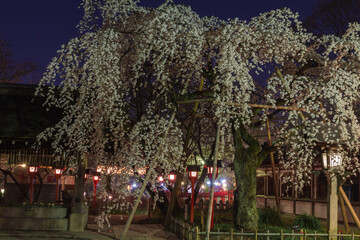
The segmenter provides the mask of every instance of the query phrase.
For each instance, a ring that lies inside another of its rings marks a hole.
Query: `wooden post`
[[[350,212],[350,213],[358,228],[360,229],[360,223],[359,219],[356,214],[352,206],[343,189],[341,185],[339,188],[339,193],[342,197]]]
[[[315,186],[314,188],[315,180],[316,176],[313,174],[311,174],[311,200],[312,198],[311,205],[311,215],[314,216],[315,216],[315,200],[314,202],[315,196]]]
[[[192,231],[189,224],[188,226],[187,224],[188,232],[188,239],[192,240]]]
[[[230,231],[230,240],[233,240],[233,228],[231,228]]]
[[[296,214],[297,211],[296,210],[297,206],[296,201],[298,196],[297,195],[297,191],[293,192],[296,194],[294,194],[293,207],[293,212],[295,216]]]
[[[253,234],[255,234],[254,239],[257,240],[258,238],[257,229],[255,229],[255,233]]]
[[[345,207],[344,201],[340,193],[338,194],[339,198],[339,199],[342,215],[345,228],[345,232],[348,233],[350,232],[349,223],[348,225],[348,220]]]
[[[336,240],[338,238],[333,234],[337,234],[338,220],[338,194],[337,181],[337,177],[335,176],[331,176],[333,177],[329,177],[328,185],[327,202],[327,228],[329,232],[330,230],[331,238],[332,240]]]
[[[284,240],[283,232],[282,228],[280,234],[280,239],[283,240]]]
[[[195,240],[199,240],[199,229],[197,226],[195,229]]]
[[[210,240],[211,222],[211,217],[213,209],[214,195],[214,185],[216,177],[216,174],[212,174],[211,186],[209,200],[208,212],[207,216],[206,233],[206,239],[209,240]],[[217,165],[218,149],[220,133],[220,124],[221,120],[219,120],[217,125],[216,138],[215,145],[215,149],[213,165],[213,169],[214,173],[216,173]]]
[[[276,202],[277,211],[280,212],[280,207],[279,192],[277,182],[277,178],[276,174],[274,158],[273,151],[270,152],[270,156],[272,171],[274,183],[274,186]],[[268,118],[266,122],[267,126],[267,131],[269,143],[270,146],[272,146],[271,134],[270,129],[270,124]]]

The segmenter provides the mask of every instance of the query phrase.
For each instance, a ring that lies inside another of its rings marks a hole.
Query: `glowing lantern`
[[[164,178],[162,176],[158,176],[158,180],[161,184],[162,183],[164,182]]]
[[[171,183],[174,183],[176,179],[176,172],[175,171],[171,171],[169,174],[168,178]]]
[[[343,158],[341,154],[342,153],[340,153],[330,150],[326,151],[323,151],[322,154],[322,160],[323,168],[326,169],[333,169],[338,167],[342,165],[342,162]]]

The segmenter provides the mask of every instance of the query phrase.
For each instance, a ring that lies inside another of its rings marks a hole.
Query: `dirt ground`
[[[147,215],[135,215],[132,221],[132,224],[159,224],[163,223],[163,219],[155,218],[151,218],[149,219]],[[110,215],[110,219],[109,217],[110,223],[112,225],[121,225],[125,224],[128,218],[128,216],[126,215]],[[94,224],[95,224],[95,220],[94,222],[96,216],[92,215],[89,215],[88,221],[90,221],[87,223]]]

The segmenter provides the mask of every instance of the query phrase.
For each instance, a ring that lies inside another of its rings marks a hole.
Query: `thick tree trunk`
[[[179,195],[180,197],[181,191],[181,183],[183,179],[184,175],[182,172],[178,172],[176,178],[175,186],[174,187],[172,191],[172,196],[171,200],[169,204],[169,207],[166,214],[164,227],[167,229],[169,228],[170,224],[170,220],[177,202]],[[178,203],[177,205],[179,205]]]
[[[258,212],[256,206],[256,171],[257,165],[252,161],[238,161],[241,159],[235,159],[234,163],[234,167],[236,178],[236,184],[237,188],[234,194],[234,222],[235,228],[239,229],[254,230],[257,228],[258,220]]]
[[[242,124],[238,127],[233,127],[233,136],[235,147],[235,153],[234,166],[236,181],[236,187],[234,203],[234,224],[237,229],[254,230],[258,227],[258,212],[256,206],[256,169],[262,162],[266,156],[269,149],[262,149],[257,140],[250,135]],[[247,144],[248,148],[244,148],[243,143]]]

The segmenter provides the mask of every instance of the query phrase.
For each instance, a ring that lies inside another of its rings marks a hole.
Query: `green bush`
[[[295,226],[299,226],[299,228],[301,228],[313,230],[321,230],[321,226],[319,221],[316,217],[305,214],[301,214],[303,215],[296,216],[294,223]]]
[[[267,225],[278,226],[282,226],[284,225],[282,221],[279,213],[273,209],[258,209],[259,217],[259,225]]]
[[[219,229],[220,232],[230,232],[232,227],[234,227],[230,224],[220,223],[222,224],[214,224],[214,231],[217,231]]]

